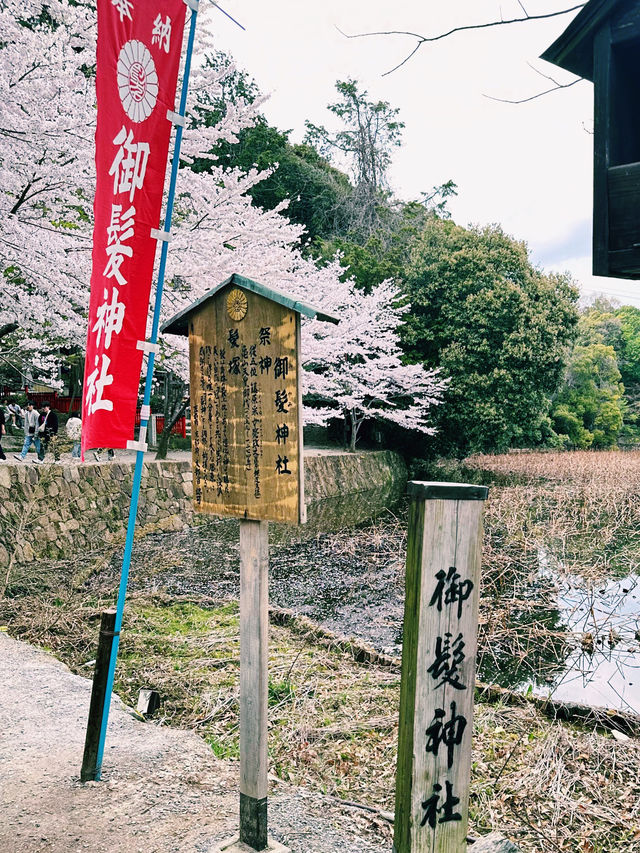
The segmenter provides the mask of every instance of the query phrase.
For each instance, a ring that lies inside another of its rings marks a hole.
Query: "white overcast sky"
[[[522,99],[552,86],[527,65],[566,83],[575,78],[537,58],[558,37],[576,13],[546,20],[455,34],[442,41],[424,45],[404,67],[387,76],[382,75],[400,61],[416,42],[408,37],[392,36],[348,39],[339,33],[403,30],[430,36],[460,25],[523,15],[518,0],[394,0],[326,0],[316,3],[303,0],[220,0],[221,6],[247,27],[244,33],[219,13],[214,16],[218,47],[231,53],[270,97],[263,111],[271,123],[284,130],[290,128],[292,142],[302,141],[305,120],[331,125],[326,105],[336,99],[335,80],[353,77],[376,100],[383,99],[400,108],[405,127],[402,147],[395,151],[391,180],[395,193],[406,201],[452,178],[460,195],[449,204],[454,220],[462,225],[498,223],[513,237],[527,241],[532,261],[548,270],[571,271],[585,295],[604,292],[624,303],[640,305],[640,283],[591,276],[593,86],[587,81],[521,105],[500,103],[487,98]],[[575,0],[522,0],[530,16],[573,6]]]

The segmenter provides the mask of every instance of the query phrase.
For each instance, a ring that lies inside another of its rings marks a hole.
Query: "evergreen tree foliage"
[[[248,194],[255,205],[265,210],[273,210],[286,203],[288,219],[305,227],[304,243],[330,237],[342,227],[340,222],[345,201],[354,191],[347,176],[335,168],[310,145],[289,143],[290,131],[282,131],[270,125],[262,114],[257,113],[253,124],[242,128],[233,140],[220,139],[211,151],[218,167],[246,172],[256,168],[265,173],[263,179],[250,188]],[[257,110],[263,101],[257,85],[247,73],[236,68],[230,56],[222,51],[215,51],[207,57],[207,65],[222,76],[219,92],[202,100],[198,108],[198,123],[213,127],[225,116],[229,106],[240,107],[244,104],[251,104]],[[211,170],[211,158],[197,158],[192,167],[196,171]]]
[[[393,149],[401,145],[401,135],[405,124],[398,119],[399,110],[384,101],[368,101],[368,92],[359,90],[357,81],[336,81],[336,89],[341,98],[338,102],[328,105],[328,110],[339,119],[341,126],[337,131],[328,130],[325,126],[306,121],[307,133],[305,141],[316,147],[320,154],[349,167],[355,188],[345,212],[349,230],[366,240],[379,224],[379,211],[385,200],[388,187],[388,171],[391,164]]]
[[[438,416],[441,449],[448,452],[490,451],[538,443],[549,434],[548,414],[552,397],[563,377],[566,351],[575,336],[577,291],[567,276],[542,273],[530,265],[525,244],[511,239],[497,226],[467,229],[431,216],[415,244],[404,287],[412,306],[402,333],[406,355],[430,368],[440,367],[451,380]]]
[[[271,210],[287,201],[287,218],[305,228],[304,243],[329,237],[342,228],[343,208],[353,189],[346,175],[333,167],[310,146],[305,144],[293,145],[289,142],[289,132],[282,132],[270,126],[263,117],[259,117],[254,127],[244,129],[238,136],[238,142],[234,144],[222,143],[216,150],[218,164],[224,167],[234,167],[246,171],[255,166],[271,172],[248,192],[254,204],[266,210]]]
[[[602,449],[615,446],[623,423],[623,387],[614,347],[601,343],[594,343],[587,345],[577,345],[572,352],[565,383],[556,401],[552,416],[555,432],[561,436],[567,436],[569,447]]]
[[[640,406],[640,310],[631,306],[620,307],[605,298],[599,298],[582,311],[578,324],[576,345],[569,358],[565,381],[554,402],[552,420],[558,443],[569,447],[588,448],[614,447],[623,434],[626,438],[637,438],[638,411]]]

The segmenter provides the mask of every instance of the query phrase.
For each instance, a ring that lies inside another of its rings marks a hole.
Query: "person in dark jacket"
[[[39,450],[37,462],[43,464],[46,452],[51,448],[56,462],[60,460],[60,454],[57,437],[58,429],[58,419],[56,414],[51,408],[49,402],[44,402],[39,419],[38,435],[41,439],[40,452]]]

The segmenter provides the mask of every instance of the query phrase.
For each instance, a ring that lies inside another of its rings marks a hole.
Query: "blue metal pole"
[[[100,780],[110,704],[112,694],[122,620],[130,567],[143,465],[144,450],[137,450],[127,531],[118,596],[113,645],[111,653],[97,755],[95,781]],[[185,116],[187,96],[197,17],[197,3],[187,3],[192,10],[179,109],[179,115]],[[165,219],[164,230],[169,233],[171,226],[183,127],[177,124]],[[157,343],[161,304],[164,286],[168,242],[163,240],[158,274],[151,337],[151,344]],[[155,351],[149,351],[143,402],[143,406],[148,407],[150,402],[155,356]],[[140,435],[144,441],[149,418],[143,418],[140,425]]]

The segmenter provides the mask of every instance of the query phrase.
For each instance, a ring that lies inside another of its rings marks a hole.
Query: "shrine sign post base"
[[[216,847],[212,853],[253,853],[254,848],[240,841],[239,837],[235,836]],[[268,839],[268,845],[265,849],[265,853],[290,853],[289,848],[272,839]]]
[[[268,522],[240,519],[240,834],[224,842],[216,848],[216,853],[253,853],[258,850],[270,853],[289,853],[287,848],[267,836],[268,755],[267,750],[268,664]]]
[[[267,849],[267,772],[268,640],[268,521],[240,520],[240,835],[239,840],[257,852]]]

